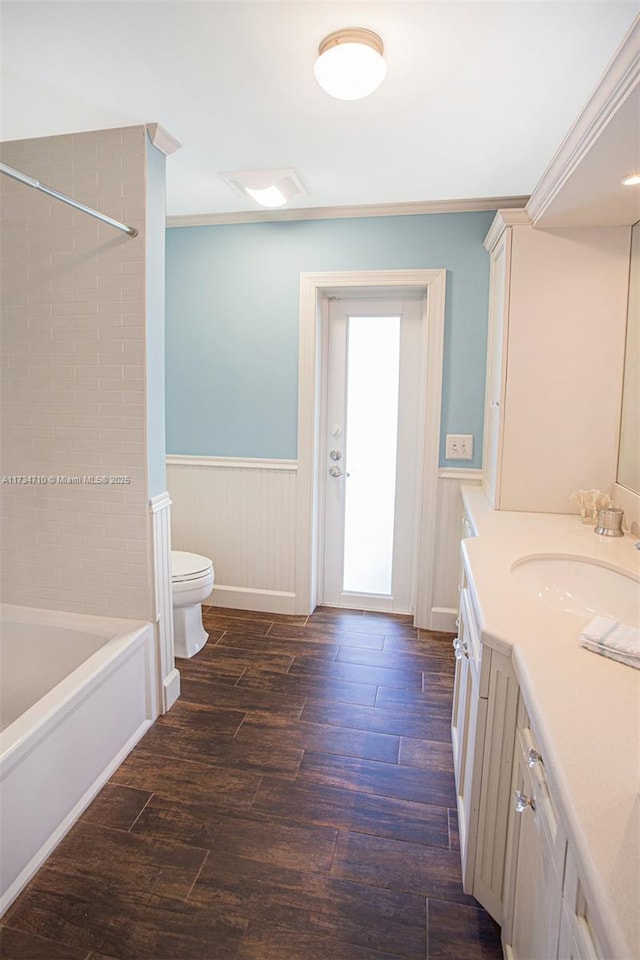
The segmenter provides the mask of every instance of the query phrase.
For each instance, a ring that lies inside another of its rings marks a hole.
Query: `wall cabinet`
[[[484,243],[490,254],[490,293],[483,462],[485,494],[496,509],[567,513],[571,508],[568,497],[575,489],[594,488],[607,489],[616,473],[618,425],[622,382],[630,227],[611,227],[544,230],[532,228],[525,210],[499,211]],[[607,386],[593,405],[594,387],[605,375]]]

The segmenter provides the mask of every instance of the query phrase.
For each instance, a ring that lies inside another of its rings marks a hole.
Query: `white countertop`
[[[462,487],[463,500],[479,536],[463,541],[471,589],[476,603],[484,644],[510,654],[569,839],[591,909],[605,926],[607,948],[617,960],[640,959],[640,672],[577,646],[580,633],[591,618],[549,609],[510,575],[513,564],[524,556],[554,553],[590,559],[640,577],[640,551],[634,549],[634,537],[608,538],[596,535],[578,516],[493,511],[480,487]],[[640,583],[638,597],[640,619]]]

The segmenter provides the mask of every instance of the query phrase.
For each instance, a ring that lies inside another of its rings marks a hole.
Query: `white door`
[[[320,602],[332,606],[407,612],[414,611],[416,539],[419,526],[417,484],[423,449],[423,421],[426,357],[426,326],[423,296],[370,299],[352,294],[346,299],[335,297],[330,299],[323,354],[324,391],[320,459],[323,481],[324,518],[320,565]]]

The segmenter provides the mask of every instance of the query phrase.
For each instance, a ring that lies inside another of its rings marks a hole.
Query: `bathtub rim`
[[[84,699],[117,668],[122,658],[127,659],[148,639],[150,629],[153,642],[153,624],[149,621],[143,621],[96,616],[0,603],[0,627],[3,622],[23,623],[38,626],[54,625],[94,634],[105,639],[105,643],[0,732],[0,790],[2,780],[50,731],[54,727],[58,726],[75,706]],[[147,682],[146,695],[154,715],[158,714],[154,682]]]

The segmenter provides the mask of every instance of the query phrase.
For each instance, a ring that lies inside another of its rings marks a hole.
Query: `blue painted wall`
[[[493,212],[261,223],[175,228],[167,229],[166,351],[167,451],[172,454],[293,459],[297,456],[297,381],[300,272],[414,268],[447,268],[447,278],[441,457],[441,465],[477,467],[481,466],[489,268],[489,257],[481,244],[493,218]],[[470,463],[444,459],[444,433],[473,433],[475,458]]]

